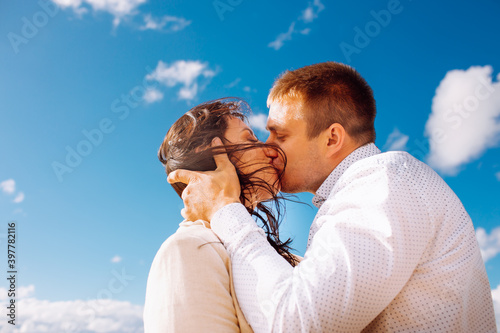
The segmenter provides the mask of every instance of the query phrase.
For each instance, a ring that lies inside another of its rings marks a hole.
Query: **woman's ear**
[[[344,145],[346,137],[346,132],[343,126],[338,123],[333,123],[326,131],[326,141],[327,139],[326,152],[327,156],[330,157],[336,154],[341,151]]]

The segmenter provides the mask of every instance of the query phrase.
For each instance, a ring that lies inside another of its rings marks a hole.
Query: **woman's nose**
[[[263,150],[265,155],[269,158],[274,159],[278,157],[278,153],[277,149],[276,149],[272,147],[264,147]]]

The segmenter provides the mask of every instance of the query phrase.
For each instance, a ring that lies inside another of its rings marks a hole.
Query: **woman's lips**
[[[272,164],[274,168],[278,169],[280,171],[284,170],[283,169],[283,163],[280,158],[276,158],[272,160],[271,163]]]

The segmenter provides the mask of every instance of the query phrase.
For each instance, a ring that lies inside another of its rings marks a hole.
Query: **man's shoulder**
[[[442,178],[430,167],[407,152],[401,151],[391,151],[374,155],[360,160],[352,164],[342,175],[336,185],[336,191],[343,189],[347,187],[351,189],[355,188],[364,192],[375,191],[378,187],[383,186],[391,190],[390,192],[394,194],[403,190],[412,192],[421,191],[427,193],[434,191],[442,193],[449,192],[449,188]]]
[[[404,174],[427,173],[433,176],[437,176],[433,169],[426,164],[405,151],[387,151],[389,152],[384,152],[362,159],[354,163],[346,171],[345,175],[349,175],[349,173],[357,173],[365,171],[378,172],[383,172],[389,174]]]
[[[372,156],[362,159],[358,162],[366,163],[389,164],[395,164],[397,165],[403,162],[408,162],[424,166],[428,166],[426,164],[417,159],[409,153],[405,151],[388,151],[386,152],[381,152]]]

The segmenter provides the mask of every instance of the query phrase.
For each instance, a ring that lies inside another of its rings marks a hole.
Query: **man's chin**
[[[293,194],[293,193],[297,193],[304,192],[297,184],[291,184],[286,182],[282,182],[281,187],[281,192]]]

